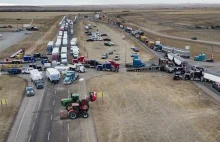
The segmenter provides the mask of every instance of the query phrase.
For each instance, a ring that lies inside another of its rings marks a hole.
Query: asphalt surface
[[[29,36],[30,35],[26,35],[24,31],[20,32],[1,32],[2,37],[0,37],[0,41],[1,45],[0,47],[0,51],[2,51],[7,48],[13,45]]]

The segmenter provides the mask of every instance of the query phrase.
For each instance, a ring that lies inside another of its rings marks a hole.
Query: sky
[[[0,5],[94,5],[111,4],[152,4],[157,3],[170,4],[187,3],[220,3],[220,1],[218,0],[0,0]]]

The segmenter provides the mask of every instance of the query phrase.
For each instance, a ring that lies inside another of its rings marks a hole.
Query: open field
[[[122,37],[124,33],[121,33],[103,24],[91,22],[80,21],[77,26],[80,32],[77,32],[77,36],[80,40],[79,41],[79,48],[81,48],[82,54],[87,56],[88,53],[88,58],[93,59],[101,60],[102,61],[106,61],[113,60],[115,55],[118,54],[120,55],[120,60],[117,62],[122,63],[124,63],[126,57],[126,62],[132,62],[132,58],[130,57],[133,52],[130,48],[134,45],[139,48],[140,52],[138,53],[141,60],[145,60],[144,61],[152,59],[154,56],[146,50],[140,47],[141,46],[137,44],[127,38],[127,41],[122,39]],[[110,38],[115,45],[113,46],[106,46],[104,45],[104,41],[100,41],[88,42],[86,40],[89,36],[88,37],[85,33],[84,26],[88,24],[89,23],[93,24],[91,25],[95,25],[98,27],[93,27],[92,31],[94,32],[98,29],[100,33],[104,33],[108,35],[107,37],[102,37],[105,38]],[[111,51],[115,51],[113,55],[109,55],[109,58],[107,59],[101,59],[101,55],[102,55]]]
[[[10,47],[9,47],[1,52],[0,53],[0,59],[3,59],[8,57],[13,53],[21,48],[23,48],[25,49],[27,53],[31,54],[34,51],[38,52],[42,52],[45,53],[45,49],[48,42],[48,41],[53,39],[57,33],[57,29],[58,27],[59,21],[61,18],[61,16],[56,16],[49,21],[44,24],[40,29],[40,31],[34,32],[28,37],[21,41],[16,44],[15,44]]]
[[[206,27],[210,27],[211,25],[216,26],[220,21],[217,15],[220,11],[220,9],[212,9],[209,8],[205,9],[189,9],[185,10],[181,9],[177,10],[150,10],[135,12],[129,12],[120,14],[114,13],[108,15],[120,15],[120,18],[114,18],[118,21],[124,21],[125,24],[143,30],[147,36],[153,40],[161,40],[162,44],[180,48],[185,48],[185,46],[190,45],[191,47],[191,56],[195,56],[202,52],[206,53],[209,59],[213,53],[215,61],[220,61],[219,55],[220,51],[219,46],[214,46],[203,44],[199,44],[188,42],[175,40],[163,37],[157,36],[147,32],[144,28],[161,33],[174,36],[187,38],[196,37],[200,40],[205,40],[210,41],[219,42],[220,38],[219,30],[207,29],[206,28],[202,29],[195,29],[194,26]]]
[[[98,141],[109,141],[132,142],[148,141],[152,142],[156,141],[171,142],[179,142],[194,141],[205,142],[209,141],[216,142],[220,141],[219,120],[220,116],[219,112],[220,108],[218,104],[216,104],[198,88],[189,82],[182,81],[178,82],[171,80],[171,78],[163,73],[118,73],[120,74],[107,75],[91,79],[88,83],[89,89],[95,88],[99,91],[104,91],[104,100],[103,104],[100,97],[92,106],[93,118],[98,138]],[[199,96],[199,91],[202,94]]]
[[[16,114],[20,104],[21,99],[22,99],[26,82],[24,79],[17,77],[12,77],[4,75],[3,75],[1,76],[0,77],[0,99],[7,99],[8,101],[8,103],[7,110],[5,106],[3,107],[4,111],[1,110],[0,121],[0,142],[3,142],[6,135],[9,131],[10,127],[13,122],[15,114]]]

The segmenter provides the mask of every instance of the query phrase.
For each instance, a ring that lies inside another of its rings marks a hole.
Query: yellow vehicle
[[[155,45],[155,42],[153,41],[149,41],[148,43],[148,47],[152,48],[153,49]]]
[[[0,69],[5,69],[18,68],[22,68],[23,66],[23,64],[0,64]]]
[[[144,42],[149,38],[145,36],[141,36],[140,39],[143,43]]]
[[[23,53],[20,53],[16,55],[16,59],[22,59],[24,55]]]

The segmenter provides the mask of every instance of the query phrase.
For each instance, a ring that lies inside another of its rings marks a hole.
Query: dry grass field
[[[0,100],[3,99],[7,99],[8,101],[7,109],[4,105],[3,109],[3,113],[1,109],[0,112],[0,142],[3,142],[6,135],[9,131],[8,131],[10,127],[13,122],[15,114],[16,114],[18,109],[19,109],[20,102],[22,99],[24,93],[24,89],[26,85],[26,81],[24,79],[17,77],[12,77],[4,75],[3,75],[1,76],[0,77]]]
[[[161,40],[162,44],[171,46],[179,48],[184,48],[189,45],[190,46],[191,56],[194,56],[199,54],[202,52],[206,53],[209,59],[213,54],[216,61],[220,61],[220,50],[218,46],[214,46],[203,44],[199,44],[190,42],[175,40],[154,35],[145,31],[144,28],[145,28],[162,33],[175,36],[187,38],[196,37],[200,40],[203,40],[219,42],[220,38],[220,34],[218,30],[204,29],[190,29],[185,26],[193,26],[198,25],[200,26],[217,25],[220,21],[217,15],[220,11],[219,9],[198,9],[194,10],[148,10],[140,12],[128,13],[121,14],[121,18],[117,18],[118,21],[125,21],[125,24],[137,29],[142,29],[145,33],[146,36],[153,40]],[[113,14],[116,15],[118,14]]]
[[[95,88],[99,91],[104,91],[104,102],[99,98],[92,106],[93,119],[96,130],[98,141],[103,142],[113,141],[124,142],[156,142],[160,141],[165,142],[212,142],[220,142],[220,127],[219,129],[220,109],[219,104],[215,104],[210,98],[194,85],[189,82],[183,81],[173,81],[167,74],[161,73],[120,73],[116,74],[106,75],[91,79],[88,83],[89,89]],[[199,92],[202,92],[199,98]]]

